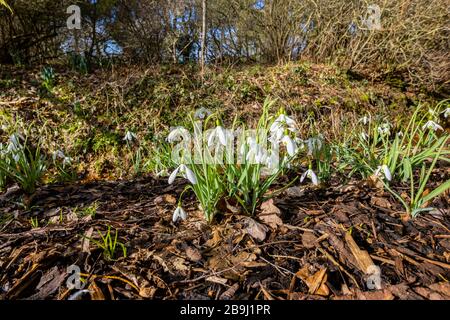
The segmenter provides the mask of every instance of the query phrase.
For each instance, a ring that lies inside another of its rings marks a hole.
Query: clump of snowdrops
[[[177,207],[173,215],[174,222],[180,219],[186,219],[186,213],[182,206],[183,195],[187,190],[192,190],[199,202],[206,220],[211,223],[218,211],[218,206],[221,201],[231,202],[237,205],[246,213],[250,215],[254,214],[261,203],[276,195],[291,184],[284,185],[281,189],[268,192],[280,175],[290,168],[299,151],[299,141],[296,122],[282,109],[275,115],[269,115],[269,110],[273,105],[275,101],[267,99],[264,104],[263,111],[256,128],[251,130],[241,125],[239,128],[235,120],[230,130],[225,128],[219,120],[205,112],[196,113],[191,119],[193,135],[186,128],[178,127],[171,131],[166,140],[173,145],[172,152],[172,159],[179,165],[170,175],[168,180],[169,184],[173,183],[177,177],[181,176],[189,181],[188,185],[180,196]],[[318,183],[315,173],[311,170],[307,170],[302,176],[302,180],[309,176],[314,183]]]
[[[46,169],[45,159],[38,143],[37,147],[32,147],[29,143],[28,139],[23,137],[20,133],[15,133],[9,137],[8,143],[4,145],[0,143],[0,187],[5,184],[8,178],[18,183],[24,191],[30,194],[34,192]]]
[[[444,182],[431,191],[427,189],[432,172],[439,161],[449,164],[450,160],[448,156],[450,152],[448,148],[449,135],[438,122],[441,116],[448,118],[450,111],[448,107],[442,111],[445,101],[437,105],[434,109],[424,110],[423,106],[418,106],[408,122],[395,125],[384,119],[376,119],[371,115],[367,115],[360,120],[362,129],[353,135],[354,142],[344,144],[339,147],[340,160],[345,168],[350,168],[350,175],[357,173],[364,178],[373,177],[379,179],[387,190],[403,205],[407,213],[415,218],[419,213],[433,210],[429,205],[433,199],[447,191],[450,187],[450,179]],[[408,192],[397,193],[392,186],[393,183],[403,184],[408,182]],[[402,128],[394,132],[394,127]]]

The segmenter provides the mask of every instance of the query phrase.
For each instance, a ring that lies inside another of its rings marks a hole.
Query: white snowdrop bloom
[[[389,135],[390,133],[390,127],[388,123],[383,123],[385,124],[380,125],[377,130],[378,130],[379,134],[384,135]]]
[[[125,137],[122,139],[128,143],[132,143],[135,140],[137,140],[137,135],[134,133],[130,131],[127,131]]]
[[[368,140],[369,138],[368,134],[364,132],[361,133],[361,138],[364,140]]]
[[[167,138],[167,141],[170,143],[176,142],[181,140],[181,138],[187,139],[189,136],[189,132],[186,128],[182,127],[177,127],[170,132]]]
[[[287,135],[283,137],[281,141],[286,147],[289,156],[293,157],[297,152],[297,147],[295,142]]]
[[[289,129],[292,131],[292,130],[296,130],[295,129],[296,122],[291,118],[284,114],[280,114],[278,117],[271,126],[270,128],[270,132],[274,132],[278,130],[279,130],[280,127],[284,129],[288,128]]]
[[[20,155],[18,153],[14,153],[12,157],[13,157],[13,158],[16,163],[19,162],[20,158]]]
[[[65,155],[61,150],[56,150],[58,151],[53,152],[52,158],[54,159],[52,160],[56,160],[58,158],[62,159],[66,156]]]
[[[10,143],[12,143],[16,145],[20,145],[21,144],[20,142],[21,138],[23,141],[24,139],[20,134],[16,133],[12,134],[9,138]]]
[[[63,162],[63,166],[70,165],[72,162],[72,158],[70,157],[66,157],[68,156],[64,157]]]
[[[381,165],[383,166],[378,166],[374,173],[375,176],[380,176],[381,173],[383,173],[385,177],[388,181],[390,181],[392,180],[392,176],[389,167],[386,165]]]
[[[196,184],[197,182],[196,176],[195,176],[194,172],[185,165],[183,164],[180,165],[180,166],[173,171],[169,177],[168,182],[170,184],[172,184],[179,173],[180,174],[186,179],[189,180],[192,184]]]
[[[279,143],[283,137],[285,133],[286,130],[280,126],[277,130],[272,131],[270,134],[269,141],[273,143]]]
[[[429,109],[428,112],[431,116],[435,117],[436,115],[436,111],[431,109]]]
[[[264,164],[266,161],[268,156],[267,152],[263,147],[259,146],[258,146],[256,154],[254,159],[257,164]]]
[[[308,169],[307,171],[303,173],[300,179],[300,182],[303,182],[306,177],[307,177],[311,180],[314,185],[318,185],[319,183],[317,175],[312,171],[314,170]]]
[[[252,148],[256,148],[257,144],[257,142],[256,138],[252,137],[247,137],[247,140],[240,145],[239,154],[242,156],[246,156],[246,158],[248,153]]]
[[[312,137],[307,140],[308,151],[308,155],[310,155],[310,156],[314,153],[322,149],[322,139],[319,137]]]
[[[296,126],[296,122],[292,119],[284,114],[280,114],[276,120],[274,121],[270,127],[269,132],[270,130],[270,136],[269,140],[273,143],[279,143],[283,138],[286,134],[286,130],[293,132],[297,132]]]
[[[442,129],[444,128],[435,122],[431,120],[427,121],[429,122],[424,123],[426,124],[422,127],[423,130],[427,129],[435,131],[440,130],[444,130]]]
[[[206,118],[212,114],[213,113],[209,110],[203,107],[201,107],[195,111],[194,116],[196,119],[200,119],[202,120]]]
[[[175,210],[173,214],[173,218],[172,219],[175,224],[180,218],[181,220],[185,220],[187,219],[187,215],[183,208],[180,206],[178,206]]]
[[[401,131],[400,130],[397,134],[398,137],[403,137],[404,135],[405,134]]]
[[[360,119],[360,120],[364,125],[366,125],[370,123],[370,117],[368,117],[367,115]]]
[[[445,118],[448,118],[450,115],[450,107],[449,107],[445,109],[443,113]]]
[[[63,160],[63,166],[70,165],[72,162],[72,158],[65,155],[61,150],[58,150],[54,152],[52,156],[54,161],[58,158]]]
[[[7,149],[8,152],[17,152],[24,148],[23,147],[20,141],[22,140],[26,140],[20,134],[17,133],[13,134],[9,137],[9,143]]]
[[[20,145],[16,145],[13,143],[9,143],[7,147],[7,153],[15,153],[19,152],[22,148]]]
[[[216,139],[217,138],[221,145],[226,146],[227,144],[227,133],[225,129],[221,126],[220,125],[213,129],[212,131],[209,135],[208,140],[208,147],[209,147],[213,146],[214,142]]]
[[[277,151],[276,150],[272,150],[270,154],[271,155],[267,157],[265,165],[270,172],[270,174],[271,174],[275,173],[279,166],[279,156]]]
[[[266,150],[259,144],[256,143],[249,146],[250,147],[246,157],[246,160],[251,163],[256,164],[263,164],[266,162],[268,155]]]

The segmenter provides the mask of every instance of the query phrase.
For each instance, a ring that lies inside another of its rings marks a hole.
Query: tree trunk
[[[206,24],[207,0],[202,0],[202,28],[201,45],[201,49],[200,58],[202,77],[204,74],[205,63],[206,57]]]

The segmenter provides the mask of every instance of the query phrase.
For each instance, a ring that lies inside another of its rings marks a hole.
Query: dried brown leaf
[[[268,230],[266,226],[257,222],[254,219],[248,218],[247,221],[248,224],[246,230],[249,235],[253,238],[258,241],[264,241],[266,237],[266,234]]]
[[[385,198],[372,196],[371,199],[371,203],[372,205],[388,209],[390,209],[392,208],[392,204]]]
[[[281,212],[278,207],[277,208],[274,204],[273,198],[261,204],[261,212],[258,216],[259,219],[263,222],[269,226],[274,230],[283,225],[283,222],[280,217]]]
[[[191,246],[187,246],[189,247],[186,247],[185,252],[188,259],[194,262],[198,262],[202,260],[202,256],[199,250]]]
[[[302,245],[309,249],[314,248],[317,244],[317,237],[311,232],[304,232],[302,236]]]

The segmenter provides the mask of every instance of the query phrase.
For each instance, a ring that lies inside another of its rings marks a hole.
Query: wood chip
[[[370,274],[370,270],[374,265],[373,261],[367,251],[363,250],[360,249],[349,232],[345,232],[345,240],[351,251],[356,260],[357,265],[361,271],[365,274]]]

